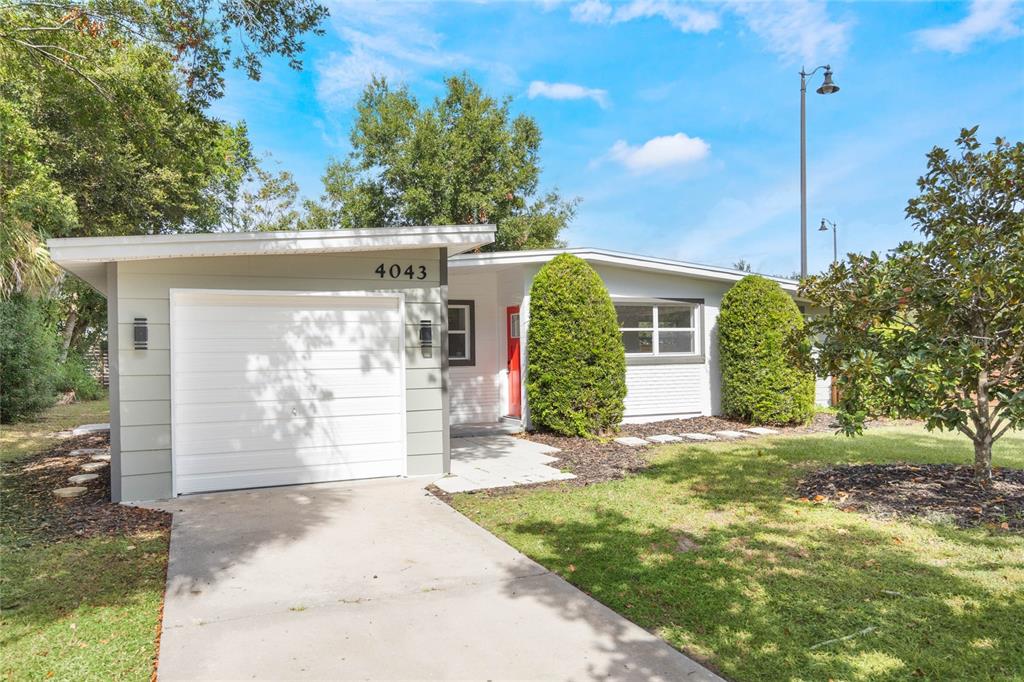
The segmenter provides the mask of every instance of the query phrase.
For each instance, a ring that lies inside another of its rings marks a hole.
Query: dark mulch
[[[618,479],[648,467],[648,459],[643,448],[634,448],[618,444],[611,438],[601,440],[562,436],[541,432],[519,434],[523,438],[557,448],[562,452],[551,454],[560,460],[553,465],[575,474],[577,478],[559,483],[577,486]],[[659,434],[706,433],[719,430],[739,430],[750,427],[748,423],[717,417],[702,416],[688,419],[676,419],[640,424],[621,425],[619,436],[646,437]],[[816,415],[809,425],[771,427],[782,433],[813,433],[835,430],[833,415],[821,413]],[[553,484],[537,484],[543,486],[549,486]]]
[[[971,467],[956,465],[865,464],[836,466],[817,470],[798,482],[797,494],[807,501],[833,504],[843,510],[856,511],[883,518],[912,517],[948,520],[961,527],[992,525],[1006,529],[1024,530],[1024,469],[995,469],[991,487],[974,484]]]
[[[64,439],[50,450],[5,464],[2,474],[3,514],[0,522],[4,535],[21,544],[30,544],[37,541],[51,542],[66,539],[122,535],[150,531],[167,531],[170,527],[170,513],[110,503],[110,466],[96,472],[101,478],[84,485],[89,490],[79,497],[63,499],[53,495],[53,489],[70,486],[68,477],[82,473],[81,465],[92,460],[88,455],[70,455],[76,449],[107,447],[109,441],[106,433]]]

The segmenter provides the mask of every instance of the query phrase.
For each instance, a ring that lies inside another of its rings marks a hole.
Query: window
[[[654,302],[617,302],[615,306],[623,342],[627,355],[643,356],[674,355],[694,355],[698,353],[697,319],[698,304],[664,301]]]
[[[453,366],[471,366],[475,364],[475,339],[474,302],[451,300],[448,305],[448,354],[449,364]]]

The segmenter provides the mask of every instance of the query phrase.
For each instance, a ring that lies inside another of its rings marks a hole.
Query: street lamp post
[[[837,252],[837,233],[838,227],[835,223],[824,218],[823,217],[818,231],[829,231],[830,227],[833,234],[833,264],[838,263]]]
[[[822,85],[815,91],[821,95],[836,93],[840,88],[833,82],[831,67],[826,64],[815,68],[810,72],[801,69],[800,134],[801,216],[801,278],[806,278],[808,273],[807,264],[807,195],[806,172],[806,89],[807,79],[818,71],[824,68],[824,79]]]

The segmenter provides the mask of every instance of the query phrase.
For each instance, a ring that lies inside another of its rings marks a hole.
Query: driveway
[[[392,479],[289,487],[185,497],[157,505],[174,513],[159,667],[159,679],[390,679],[715,680],[719,679],[654,636],[621,617],[502,542],[424,491],[423,481]]]

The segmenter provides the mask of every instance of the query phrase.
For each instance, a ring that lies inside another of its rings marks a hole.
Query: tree
[[[761,424],[805,423],[814,415],[814,374],[807,370],[800,357],[808,349],[798,341],[804,329],[804,320],[794,301],[777,283],[758,275],[748,275],[732,286],[723,298],[718,319],[718,333],[722,379],[722,411],[728,416]]]
[[[304,224],[301,211],[297,208],[299,188],[292,174],[287,171],[271,172],[256,164],[252,169],[235,203],[231,208],[227,223],[231,229],[239,231],[279,231],[300,229]]]
[[[56,340],[52,328],[47,322],[45,312],[46,303],[42,299],[29,297],[23,294],[15,294],[8,298],[0,301],[0,389],[0,423],[9,423],[34,416],[54,403],[54,380],[56,376]]]
[[[974,442],[974,475],[981,484],[991,481],[992,444],[1008,431],[1024,423],[1024,143],[1010,144],[998,137],[988,151],[981,148],[974,128],[960,132],[956,154],[936,146],[928,155],[927,173],[918,180],[919,195],[908,202],[906,213],[925,240],[903,242],[887,256],[850,254],[849,260],[804,283],[801,292],[824,311],[810,323],[810,331],[819,337],[818,372],[836,375],[840,388],[840,421],[847,434],[858,434],[868,413],[866,397],[880,392],[902,414],[925,419],[927,428],[957,430]]]
[[[561,254],[545,264],[534,278],[531,288],[528,345],[529,366],[526,383],[531,419],[537,427],[566,435],[593,436],[618,427],[623,418],[625,391],[625,355],[615,309],[607,290],[599,276],[587,262],[570,254]]]
[[[298,57],[304,46],[300,36],[308,31],[321,36],[320,24],[328,15],[327,9],[313,0],[224,0],[212,3],[205,0],[52,0],[11,2],[0,7],[0,45],[5,53],[31,60],[40,69],[61,71],[88,82],[101,95],[109,97],[107,77],[115,75],[109,64],[112,51],[115,62],[119,51],[148,45],[169,56],[189,102],[200,107],[224,94],[223,72],[228,65],[244,70],[254,81],[260,79],[262,58],[275,55],[286,57],[293,68],[302,67]]]
[[[392,88],[384,79],[376,79],[366,88],[357,107],[357,117],[351,133],[352,151],[344,161],[331,161],[324,174],[324,192],[319,202],[306,202],[310,225],[318,228],[408,225],[496,223],[497,233],[493,250],[559,247],[558,235],[573,217],[577,200],[564,201],[555,190],[538,197],[540,130],[532,117],[510,115],[508,98],[498,102],[484,93],[466,74],[446,79],[446,92],[429,107],[422,108],[406,87]]]
[[[744,259],[741,258],[732,265],[733,269],[743,272],[747,272],[748,273],[752,272],[752,268],[751,264]]]

